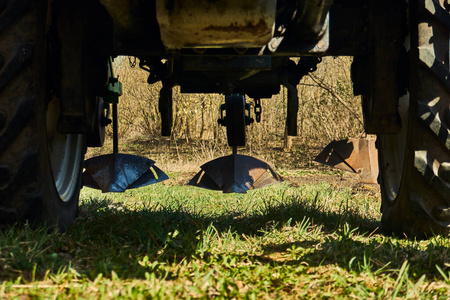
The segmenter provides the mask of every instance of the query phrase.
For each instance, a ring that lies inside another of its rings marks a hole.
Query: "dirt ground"
[[[380,197],[380,188],[378,184],[369,184],[361,183],[358,175],[354,173],[345,172],[341,174],[314,174],[302,176],[294,176],[286,177],[286,180],[293,186],[299,186],[309,184],[315,184],[325,182],[329,184],[340,188],[347,187],[351,188],[353,193],[359,192],[368,194],[374,197]]]
[[[331,186],[338,188],[343,188],[347,187],[351,189],[353,193],[364,193],[374,197],[380,197],[380,189],[378,184],[369,184],[361,183],[357,174],[347,172],[343,172],[340,174],[321,174],[317,173],[313,174],[293,175],[282,176],[284,181],[294,187],[305,185],[311,185],[323,183],[327,183]],[[187,185],[191,178],[197,173],[193,172],[183,172],[178,174],[175,178],[171,178],[163,184],[172,185]]]
[[[322,150],[321,146],[307,148],[293,147],[291,151],[285,151],[279,147],[267,147],[263,149],[240,149],[239,154],[249,155],[265,161],[281,174],[284,180],[294,187],[311,184],[327,183],[338,188],[349,187],[354,192],[366,193],[377,198],[380,194],[379,185],[375,184],[361,184],[358,174],[337,170],[313,161],[316,155]],[[167,139],[150,140],[141,139],[120,141],[119,152],[143,156],[154,160],[159,168],[176,175],[163,183],[169,185],[186,185],[193,176],[199,171],[202,164],[218,157],[231,154],[231,150],[226,147],[219,147],[205,143],[180,141],[176,143]],[[90,148],[86,154],[86,158],[106,154],[112,152],[112,141],[108,139],[103,148]]]

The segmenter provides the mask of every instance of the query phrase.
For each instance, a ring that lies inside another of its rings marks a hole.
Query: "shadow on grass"
[[[253,211],[251,215],[226,214],[210,216],[186,211],[182,209],[154,208],[149,207],[137,211],[114,207],[113,203],[107,201],[91,202],[82,209],[88,214],[81,217],[78,224],[83,230],[74,228],[73,235],[74,240],[85,240],[102,241],[110,246],[109,252],[128,247],[133,256],[148,256],[150,261],[170,262],[177,263],[194,258],[200,258],[207,261],[210,254],[210,241],[214,239],[214,234],[223,235],[230,232],[236,237],[259,237],[281,229],[287,224],[293,225],[309,219],[312,226],[320,227],[321,238],[317,238],[305,236],[301,241],[284,243],[277,242],[265,244],[261,249],[265,255],[252,256],[252,260],[264,263],[280,264],[276,254],[281,252],[286,253],[297,248],[307,248],[311,250],[295,259],[284,260],[280,263],[296,265],[306,262],[310,267],[317,266],[335,265],[353,272],[376,272],[386,269],[399,269],[405,260],[410,260],[412,270],[418,277],[423,274],[436,275],[435,265],[443,266],[450,254],[448,243],[432,242],[426,250],[421,250],[416,241],[404,241],[380,235],[379,221],[361,216],[358,211],[345,208],[341,213],[337,213],[324,206],[315,204],[297,197],[293,196],[275,204],[266,203],[264,209]],[[124,266],[133,261],[115,263],[112,255],[108,255],[111,259],[111,264]],[[107,272],[115,267],[110,265],[107,269],[96,271]],[[244,259],[247,254],[242,254],[233,254]],[[143,272],[149,270],[135,264],[134,268],[141,267]],[[112,224],[107,229],[104,224]]]
[[[294,224],[308,218],[317,225],[322,225],[322,232],[334,232],[344,223],[350,223],[352,228],[357,228],[352,233],[368,234],[377,230],[378,222],[373,220],[362,217],[355,212],[349,211],[338,214],[313,205],[294,197],[276,205],[270,205],[259,211],[247,216],[232,214],[209,216],[185,211],[181,208],[175,209],[160,207],[145,207],[138,210],[132,210],[118,206],[107,200],[89,202],[82,206],[79,220],[69,233],[72,239],[81,245],[92,253],[97,252],[96,257],[102,258],[94,264],[95,268],[90,276],[94,278],[98,273],[109,274],[112,270],[123,275],[127,273],[142,276],[148,270],[137,263],[136,257],[149,257],[150,261],[170,262],[177,263],[183,260],[202,257],[207,260],[208,255],[203,257],[205,253],[209,253],[211,240],[215,239],[214,234],[220,235],[231,232],[234,236],[258,237],[283,227],[284,223]],[[265,253],[284,251],[293,245],[282,243],[263,247]],[[313,240],[301,242],[302,247],[312,247],[319,242]]]
[[[370,219],[360,215],[357,211],[346,208],[340,213],[329,210],[324,206],[311,203],[296,196],[288,197],[277,203],[264,203],[262,207],[253,211],[248,215],[233,213],[211,215],[187,211],[181,207],[176,209],[165,207],[144,207],[137,210],[126,208],[107,199],[99,200],[95,199],[81,206],[80,215],[75,225],[70,232],[77,240],[86,238],[94,240],[108,237],[110,241],[123,240],[134,245],[151,242],[156,247],[163,245],[170,235],[176,233],[182,237],[189,237],[202,235],[211,224],[217,233],[232,232],[239,235],[261,235],[269,230],[280,228],[287,222],[294,224],[308,218],[314,224],[322,226],[322,232],[329,233],[333,232],[340,228],[342,224],[348,224],[353,229],[352,234],[373,234],[378,232],[379,220]],[[184,247],[182,253],[191,254]]]
[[[264,209],[245,216],[230,214],[211,216],[175,209],[160,207],[146,207],[135,210],[118,205],[108,200],[93,200],[81,205],[79,218],[76,223],[67,233],[48,235],[44,229],[38,230],[14,228],[1,235],[4,253],[10,250],[14,259],[0,256],[3,263],[0,267],[1,279],[9,278],[16,273],[26,278],[32,277],[43,278],[48,268],[55,272],[63,266],[68,266],[94,280],[99,274],[110,275],[113,271],[123,278],[145,278],[148,272],[158,273],[158,265],[178,264],[199,259],[207,264],[213,255],[216,262],[220,258],[210,252],[214,240],[228,232],[238,239],[242,237],[258,238],[283,228],[284,224],[298,224],[307,219],[315,226],[320,226],[321,238],[305,236],[294,242],[269,242],[260,247],[263,254],[229,253],[239,259],[249,259],[253,262],[278,265],[282,264],[291,265],[306,264],[310,267],[333,265],[358,273],[370,270],[375,273],[388,267],[399,268],[404,260],[408,259],[418,267],[413,267],[415,274],[436,273],[423,267],[424,263],[432,269],[449,255],[448,244],[433,243],[427,250],[419,250],[414,243],[403,244],[398,240],[379,235],[370,238],[378,229],[378,221],[360,216],[357,211],[348,210],[337,213],[304,201],[295,196],[275,205],[268,205]],[[278,260],[277,253],[291,253],[292,257],[288,259]],[[296,249],[306,249],[310,250],[295,254]],[[177,274],[159,274],[168,278]],[[22,232],[18,238],[17,232]]]

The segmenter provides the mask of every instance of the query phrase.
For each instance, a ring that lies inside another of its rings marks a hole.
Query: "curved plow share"
[[[356,173],[360,176],[360,182],[364,183],[375,184],[377,183],[378,171],[378,156],[374,138],[364,138],[358,139],[354,138],[338,141],[333,141],[323,149],[321,153],[314,159],[314,161],[333,167],[343,170]]]
[[[283,179],[266,163],[253,157],[242,155],[234,154],[213,160],[201,166],[201,171],[195,175],[188,184],[199,187],[214,190],[220,190],[224,193],[246,193],[248,190],[260,188],[283,181]]]
[[[155,166],[155,162],[147,158],[126,154],[114,153],[91,158],[85,161],[85,171],[83,174],[83,184],[88,187],[101,190],[103,193],[110,192],[123,192],[128,189],[137,188],[167,180],[168,176],[161,170]]]

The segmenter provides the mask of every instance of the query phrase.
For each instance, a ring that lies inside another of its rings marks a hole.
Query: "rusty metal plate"
[[[215,190],[220,190],[226,193],[246,193],[247,190],[259,188],[284,181],[267,163],[253,157],[236,154],[219,158],[211,161],[201,166],[201,171],[195,175],[193,179],[189,183],[189,185]]]
[[[378,171],[378,153],[375,144],[375,138],[366,138],[364,139],[349,139],[338,141],[333,141],[328,145],[324,149],[314,160],[315,161],[340,169],[351,172],[354,172],[360,175],[360,181],[364,183],[377,183]]]
[[[156,7],[157,20],[159,24],[162,42],[168,49],[179,49],[185,47],[238,47],[247,48],[264,46],[271,40],[274,31],[276,10],[276,0],[223,0],[219,1],[201,0],[156,0]]]
[[[103,192],[123,192],[127,189],[136,188],[167,180],[168,176],[162,171],[154,165],[156,163],[148,158],[132,155],[116,153],[94,157],[85,161],[84,165],[85,169],[83,176],[83,185],[95,189],[99,189]]]

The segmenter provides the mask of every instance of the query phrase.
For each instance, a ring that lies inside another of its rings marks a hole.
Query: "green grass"
[[[446,299],[450,293],[450,239],[437,236],[424,242],[383,236],[378,232],[379,200],[371,196],[345,188],[337,188],[326,184],[292,187],[285,183],[239,195],[224,194],[191,187],[182,187],[159,184],[119,194],[102,194],[93,190],[83,189],[78,221],[65,234],[51,233],[45,228],[31,228],[26,225],[16,226],[0,233],[0,298],[37,299],[66,298],[93,299],[194,298],[234,298],[257,299],[290,298],[378,298],[382,299],[413,298]]]

